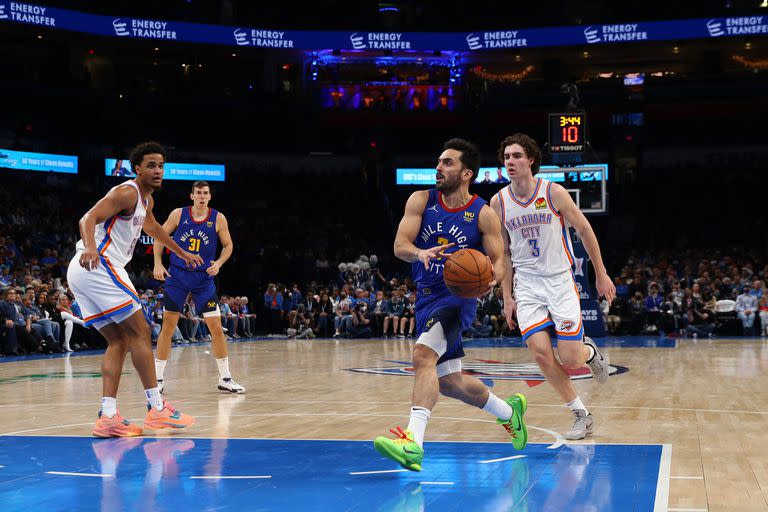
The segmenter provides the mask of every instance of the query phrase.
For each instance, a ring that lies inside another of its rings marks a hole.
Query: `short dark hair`
[[[131,166],[135,173],[135,168],[141,164],[145,155],[152,154],[161,154],[165,160],[166,158],[166,151],[163,146],[156,142],[151,141],[145,142],[138,145],[131,151],[130,158]]]
[[[192,187],[192,191],[193,193],[195,189],[200,188],[208,187],[210,191],[210,186],[208,182],[203,180],[198,180],[193,183]]]
[[[517,133],[506,137],[500,144],[498,155],[499,160],[503,165],[504,159],[504,152],[505,148],[511,145],[516,144],[520,145],[524,150],[527,157],[533,160],[533,163],[531,167],[532,173],[535,176],[539,171],[542,158],[542,154],[538,145],[534,139],[527,135],[522,133]]]
[[[443,150],[453,149],[461,152],[460,160],[464,166],[472,171],[472,182],[474,182],[478,175],[479,171],[479,151],[477,147],[470,142],[460,138],[453,138],[444,143]]]

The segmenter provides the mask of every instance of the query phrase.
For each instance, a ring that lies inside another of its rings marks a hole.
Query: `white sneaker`
[[[239,384],[231,378],[220,378],[218,385],[218,389],[222,391],[226,391],[232,393],[236,393],[240,394],[245,392],[245,388]]]
[[[570,430],[563,436],[568,440],[579,440],[592,435],[593,431],[593,419],[591,414],[587,414],[587,411],[583,410],[574,411],[575,419],[574,423]]]
[[[610,371],[610,366],[608,358],[601,353],[592,339],[586,336],[584,338],[584,344],[591,346],[594,351],[594,355],[592,359],[588,364],[596,381],[601,384],[607,383]]]

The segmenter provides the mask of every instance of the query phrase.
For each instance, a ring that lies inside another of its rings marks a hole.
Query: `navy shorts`
[[[475,317],[477,304],[475,299],[463,299],[449,293],[438,297],[432,296],[418,296],[416,304],[417,337],[438,322],[441,324],[446,339],[447,351],[438,359],[438,364],[448,360],[460,358],[464,356],[461,333],[470,326]]]
[[[167,311],[182,312],[188,293],[191,293],[197,314],[203,314],[218,311],[218,300],[214,278],[205,272],[185,270],[177,267],[172,267],[169,271],[170,275],[165,282],[164,306]]]

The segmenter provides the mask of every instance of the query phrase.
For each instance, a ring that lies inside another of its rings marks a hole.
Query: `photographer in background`
[[[349,330],[349,337],[354,338],[371,338],[371,329],[367,303],[358,301],[352,310],[352,321]]]

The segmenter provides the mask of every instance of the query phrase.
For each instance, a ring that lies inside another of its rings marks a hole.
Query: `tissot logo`
[[[500,361],[478,360],[468,362],[465,358],[462,362],[462,373],[483,380],[525,380],[529,387],[533,387],[542,384],[546,379],[536,363],[509,363]],[[383,375],[412,376],[416,373],[410,363],[401,362],[399,366],[379,367],[349,368],[346,370],[356,372]],[[562,367],[572,380],[592,379],[591,371],[586,367],[574,370]],[[613,376],[627,372],[628,368],[611,364],[609,374]]]
[[[128,28],[128,23],[120,18],[116,18],[118,19],[113,20],[112,24],[114,29],[117,36],[129,36],[130,32]]]

